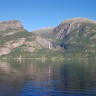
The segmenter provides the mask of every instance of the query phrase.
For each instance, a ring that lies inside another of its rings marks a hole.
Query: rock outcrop
[[[19,55],[20,51],[23,55],[24,52],[31,53],[35,51],[35,50],[37,51],[43,48],[48,48],[49,41],[39,36],[34,35],[33,33],[29,32],[26,30],[24,28],[20,22],[16,20],[12,20],[14,21],[9,21],[1,22],[0,25],[0,56],[6,55],[8,54],[12,54],[10,53],[14,54],[18,53]]]
[[[55,53],[55,54],[59,53],[59,54],[63,53],[65,55],[69,56],[69,53],[71,56],[76,55],[84,55],[85,57],[92,56],[96,56],[96,21],[91,20],[84,18],[75,18],[67,20],[66,20],[59,25],[60,26],[49,28],[45,28],[31,32],[26,31],[20,22],[16,20],[10,21],[1,22],[0,25],[0,56],[18,57],[28,58],[33,56],[37,56],[41,54],[51,54]]]
[[[9,20],[11,21],[0,22],[0,31],[6,30],[9,29],[18,29],[19,27],[19,29],[24,27],[22,25],[19,21],[15,20]]]

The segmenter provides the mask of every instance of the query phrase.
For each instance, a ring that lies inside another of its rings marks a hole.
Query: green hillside
[[[1,27],[0,28],[0,57],[13,58],[37,58],[44,57],[48,58],[55,57],[64,57],[68,58],[69,57],[73,58],[76,57],[76,58],[81,57],[95,57],[96,55],[96,21],[84,18],[75,18],[67,20],[66,20],[59,25],[59,26],[51,28],[45,28],[31,32],[29,32],[23,28],[22,24],[18,21],[6,21],[5,23],[3,22],[0,23]]]

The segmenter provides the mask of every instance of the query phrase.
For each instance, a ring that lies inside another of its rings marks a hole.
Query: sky
[[[57,26],[66,19],[74,18],[78,17],[82,17],[91,19],[96,20],[96,0],[0,0],[0,22],[4,21],[13,20],[18,20],[23,24],[24,28],[28,30],[29,31],[36,30],[41,28]]]

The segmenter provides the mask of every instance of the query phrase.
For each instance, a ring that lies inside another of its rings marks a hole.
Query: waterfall
[[[51,43],[49,41],[49,49],[51,49]]]

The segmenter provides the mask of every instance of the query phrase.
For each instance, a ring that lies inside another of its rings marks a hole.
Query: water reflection
[[[17,60],[3,61],[0,62],[0,96],[91,96],[92,95],[96,96],[96,64],[96,60],[88,59],[84,59],[86,60],[65,60],[61,62],[59,61],[53,62],[50,60],[45,61],[45,62],[34,60],[25,60],[21,61]]]

